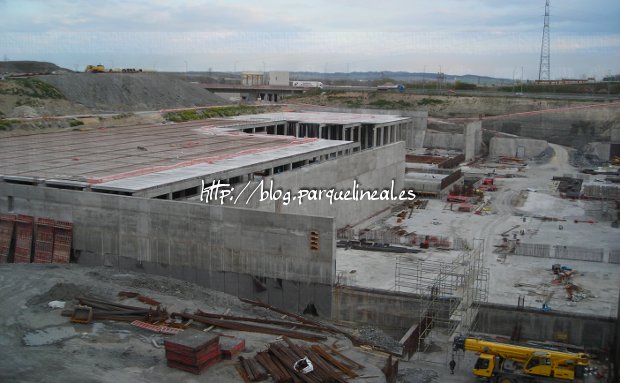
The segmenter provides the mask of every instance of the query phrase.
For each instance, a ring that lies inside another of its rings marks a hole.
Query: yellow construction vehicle
[[[102,73],[106,72],[106,70],[104,66],[100,64],[96,65],[87,65],[85,72],[94,73]]]
[[[587,354],[532,347],[479,339],[470,337],[458,336],[453,340],[453,351],[463,350],[479,353],[479,357],[473,369],[473,374],[492,382],[503,383],[542,382],[583,382],[584,376],[589,370],[589,360]]]

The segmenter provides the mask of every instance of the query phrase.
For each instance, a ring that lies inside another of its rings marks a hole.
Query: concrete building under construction
[[[262,195],[276,189],[296,195],[302,189],[391,189],[398,194],[403,186],[405,148],[415,127],[412,118],[386,115],[356,115],[329,113],[297,113],[248,116],[235,119],[218,119],[170,125],[150,125],[65,132],[13,137],[3,140],[0,191],[0,211],[5,222],[13,222],[30,216],[30,235],[37,236],[37,227],[46,219],[71,223],[73,228],[72,253],[79,263],[139,270],[176,277],[240,296],[258,298],[270,303],[297,310],[313,303],[323,316],[331,313],[331,290],[334,278],[335,231],[337,227],[363,220],[389,208],[394,201],[379,200],[372,203],[356,200],[335,203],[326,199],[300,202]],[[14,235],[5,231],[2,239],[5,258],[11,258],[20,250],[11,245]],[[216,190],[206,188],[215,183],[229,186]],[[219,198],[228,191],[231,198]],[[36,239],[31,253],[37,251]]]

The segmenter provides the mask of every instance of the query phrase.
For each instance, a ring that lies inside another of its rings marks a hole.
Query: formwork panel
[[[16,239],[15,246],[15,263],[30,263],[31,261],[32,243],[34,220],[32,216],[22,215],[18,215],[16,219],[16,224],[15,235]]]
[[[69,263],[70,259],[72,244],[72,240],[73,224],[68,222],[56,221],[54,229],[54,240],[52,260],[53,263]]]
[[[54,242],[54,220],[43,218],[36,218],[36,235],[34,255],[34,263],[52,263],[52,258]]]
[[[15,223],[16,216],[9,214],[0,214],[0,263],[7,263],[14,231]]]

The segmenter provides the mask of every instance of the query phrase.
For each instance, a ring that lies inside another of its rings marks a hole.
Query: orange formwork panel
[[[15,263],[31,263],[32,244],[34,220],[33,216],[19,215],[16,218],[15,239],[16,237],[15,248]]]
[[[12,240],[14,231],[15,223],[16,216],[9,214],[0,214],[0,263],[7,263]]]
[[[68,222],[56,221],[54,229],[54,241],[52,261],[54,263],[70,263],[70,258],[72,243],[72,234],[73,224]]]
[[[34,263],[52,263],[52,255],[54,243],[54,220],[46,218],[36,218],[36,235],[34,257]]]

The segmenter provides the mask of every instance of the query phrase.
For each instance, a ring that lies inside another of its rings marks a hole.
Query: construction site
[[[584,382],[612,381],[617,364],[620,249],[617,242],[620,200],[616,166],[585,168],[573,148],[534,137],[501,132],[507,121],[528,126],[540,123],[559,134],[567,112],[584,119],[593,112],[617,120],[619,103],[537,111],[484,118],[429,118],[427,111],[362,109],[290,103],[240,116],[173,122],[163,113],[147,122],[111,126],[87,116],[83,127],[6,133],[0,141],[0,280],[2,284],[0,374],[3,381],[40,381],[50,374],[68,380],[125,381],[182,380],[218,382],[240,381],[471,382],[493,373],[513,383],[532,376]],[[615,123],[608,133],[606,161],[620,144],[620,127]]]
[[[49,62],[9,61],[5,53],[0,69],[0,382],[134,382],[417,383],[470,382],[509,383],[620,383],[620,88],[610,69],[600,82],[584,72],[580,79],[550,76],[550,0],[546,0],[537,80],[515,80],[517,62],[525,57],[529,20],[507,18],[472,2],[467,9],[441,10],[442,24],[452,23],[449,13],[486,19],[483,30],[473,24],[456,33],[444,25],[441,36],[363,31],[363,50],[354,50],[356,36],[316,33],[329,25],[324,13],[309,36],[299,26],[303,21],[281,8],[274,20],[267,2],[258,9],[195,4],[170,9],[157,5],[132,4],[123,23],[158,33],[103,35],[83,33],[55,50],[56,33],[41,33],[47,49],[73,58],[74,71]],[[448,38],[441,60],[456,52],[459,62],[482,61],[487,49],[503,59],[487,58],[497,77],[469,75],[461,64],[458,78],[439,71],[429,79],[425,62],[421,73],[350,71],[350,65],[397,65],[398,60],[428,61]],[[573,61],[587,52],[593,68],[596,55],[613,50],[618,25],[610,37],[583,38],[567,32],[561,54],[581,46]],[[88,19],[89,31],[112,30],[93,19],[121,18],[118,10],[85,16],[75,9],[68,20],[29,4],[68,31]],[[309,62],[296,73],[271,67],[282,52]],[[206,65],[204,58],[229,61],[235,71],[189,70]],[[175,29],[194,31],[190,15],[199,14],[199,34],[172,33],[176,12],[184,19]],[[411,28],[383,15],[390,6],[383,3],[379,20],[395,30]],[[276,42],[289,21],[296,24],[280,47]],[[421,20],[436,15],[416,10],[416,28],[426,28]],[[251,61],[261,60],[263,70],[236,70]],[[322,73],[309,71],[313,58],[324,60]],[[80,41],[99,47],[89,55],[80,53]],[[9,5],[16,20],[33,11]],[[345,59],[346,74],[327,71]],[[158,59],[177,69],[157,72]],[[239,33],[243,26],[267,32],[263,34]],[[510,66],[513,82],[498,76]],[[80,57],[108,61],[77,64]],[[612,64],[600,62],[591,72]],[[138,19],[155,20],[154,28]],[[607,41],[591,48],[591,40]]]

